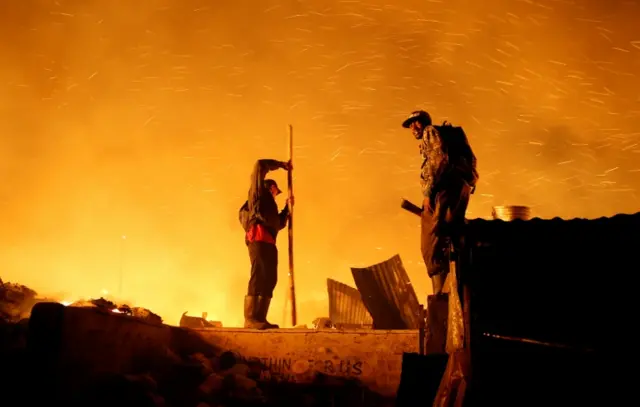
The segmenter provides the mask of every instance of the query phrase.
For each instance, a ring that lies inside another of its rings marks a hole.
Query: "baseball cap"
[[[409,128],[412,123],[416,121],[421,121],[428,125],[432,125],[432,120],[430,114],[423,110],[418,110],[420,111],[415,111],[411,113],[411,115],[401,124],[405,128]]]
[[[282,192],[279,188],[275,180],[271,179],[266,179],[264,182],[264,186],[268,189],[269,189],[273,186],[275,186],[277,190],[277,194],[283,193]]]

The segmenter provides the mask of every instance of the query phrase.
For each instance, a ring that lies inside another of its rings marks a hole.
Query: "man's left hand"
[[[292,196],[288,198],[287,198],[286,202],[288,206],[289,205],[293,207],[295,201],[293,196]]]

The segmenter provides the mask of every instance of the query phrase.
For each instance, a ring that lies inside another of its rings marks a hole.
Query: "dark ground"
[[[118,374],[103,374],[93,376],[73,394],[61,393],[56,386],[56,374],[41,358],[30,351],[27,345],[27,320],[19,324],[7,323],[0,324],[0,354],[2,378],[0,383],[1,405],[8,407],[63,404],[67,406],[158,406],[189,407],[224,406],[228,407],[269,406],[315,407],[324,406],[390,406],[389,401],[371,392],[356,381],[318,375],[314,383],[304,385],[278,381],[276,377],[269,381],[259,381],[260,366],[240,364],[233,353],[227,353],[218,359],[208,358],[200,353],[166,364],[155,370],[128,375]]]

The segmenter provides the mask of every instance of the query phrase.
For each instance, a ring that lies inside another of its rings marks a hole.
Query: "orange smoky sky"
[[[326,277],[354,285],[349,268],[374,264],[399,253],[422,300],[431,291],[419,251],[418,219],[399,208],[400,197],[420,201],[418,148],[414,139],[399,123],[415,108],[427,109],[436,121],[449,120],[464,127],[479,159],[480,182],[467,217],[488,217],[493,205],[528,204],[539,217],[595,217],[638,211],[640,178],[640,35],[637,31],[640,7],[637,1],[469,1],[199,0],[21,0],[0,2],[0,272],[2,277],[60,297],[97,297],[104,291],[153,310],[175,325],[184,310],[195,316],[204,311],[232,326],[242,322],[242,302],[248,278],[248,257],[236,211],[246,198],[252,164],[259,158],[286,159],[286,128],[292,123],[295,135],[295,256],[300,322],[327,315]],[[271,310],[272,321],[281,322],[287,284],[286,235],[280,237],[280,279]],[[285,187],[285,172],[274,173],[274,178]]]

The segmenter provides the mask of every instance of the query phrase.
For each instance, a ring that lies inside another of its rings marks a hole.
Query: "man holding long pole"
[[[293,152],[293,129],[291,125],[289,125],[288,142],[288,149],[290,169],[288,171],[288,202],[289,212],[288,235],[289,277],[289,298],[291,302],[291,321],[294,328],[297,324],[297,313],[295,289],[294,271],[293,252],[293,176],[292,172]]]
[[[293,206],[293,195],[288,196],[287,206],[280,212],[275,199],[281,192],[274,180],[265,179],[267,172],[279,169],[284,169],[291,172],[293,168],[290,161],[286,162],[268,159],[263,159],[256,162],[251,177],[251,182],[247,200],[240,210],[239,219],[245,231],[245,241],[248,247],[251,264],[251,273],[244,305],[245,328],[258,329],[278,329],[278,325],[269,323],[266,319],[275,287],[277,283],[278,253],[276,245],[277,233],[285,227],[290,213],[288,208]]]

